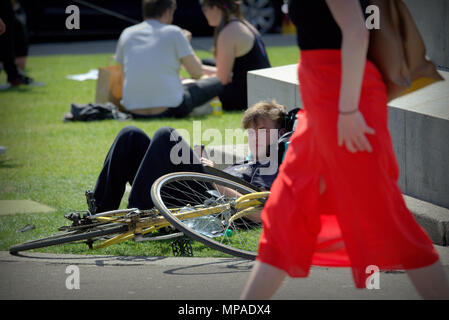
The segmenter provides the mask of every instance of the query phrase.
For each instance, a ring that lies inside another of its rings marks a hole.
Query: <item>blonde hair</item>
[[[276,103],[275,99],[271,101],[262,101],[257,103],[245,111],[242,120],[242,127],[247,130],[253,124],[257,123],[258,120],[262,118],[267,118],[271,120],[276,123],[277,129],[281,129],[285,126],[284,124],[285,118],[287,114],[286,107],[277,103]]]

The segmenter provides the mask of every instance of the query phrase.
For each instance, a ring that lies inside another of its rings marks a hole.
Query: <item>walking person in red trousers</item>
[[[263,230],[260,240],[257,260],[242,295],[244,299],[269,299],[278,289],[286,275],[293,277],[307,277],[311,266],[351,267],[356,288],[366,288],[369,266],[375,266],[382,270],[404,269],[421,296],[426,299],[449,299],[449,286],[437,253],[427,234],[417,223],[405,204],[401,191],[397,185],[399,171],[387,125],[387,93],[381,74],[373,63],[367,59],[369,33],[365,26],[364,13],[368,0],[325,0],[303,1],[293,0],[289,6],[290,15],[298,30],[298,43],[301,50],[298,74],[304,109],[298,113],[299,121],[262,214]]]

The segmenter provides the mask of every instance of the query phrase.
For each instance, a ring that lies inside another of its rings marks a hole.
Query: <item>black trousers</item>
[[[12,1],[2,0],[0,2],[0,17],[6,25],[6,29],[5,33],[0,36],[0,59],[3,63],[3,66],[7,75],[8,81],[15,80],[19,75],[17,67],[15,63],[16,53],[15,55],[14,40],[15,33],[14,29],[15,21],[15,17],[11,2]]]
[[[127,126],[122,129],[116,137],[106,157],[103,167],[97,180],[94,192],[97,208],[97,213],[112,210],[118,209],[128,181],[132,187],[128,201],[128,208],[150,209],[154,207],[150,194],[151,187],[154,181],[163,175],[174,172],[186,171],[193,172],[204,172],[204,168],[197,156],[182,137],[173,128],[165,127],[158,129],[151,140],[142,130],[132,126]],[[178,164],[172,162],[173,148],[179,151],[186,150],[187,154],[182,155],[186,161]]]
[[[188,83],[183,85],[184,91],[182,103],[177,107],[168,109],[160,114],[154,115],[141,115],[130,112],[134,118],[152,118],[169,117],[182,118],[188,116],[194,108],[202,105],[221,94],[223,90],[223,86],[220,80],[214,77],[196,80],[195,82]]]
[[[220,102],[221,100],[223,110],[231,111],[236,110],[245,110],[249,107],[247,97],[247,82],[246,77],[239,80],[241,81],[235,79],[231,82],[224,86],[222,91],[219,96]],[[208,59],[202,59],[203,65],[216,66],[216,60],[212,58]]]

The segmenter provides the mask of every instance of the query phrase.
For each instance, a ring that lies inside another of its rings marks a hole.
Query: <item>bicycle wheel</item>
[[[102,237],[109,235],[121,233],[128,231],[128,225],[120,224],[105,224],[87,228],[83,228],[75,230],[71,230],[70,228],[66,231],[55,234],[48,237],[43,238],[26,242],[20,244],[14,245],[9,248],[9,253],[14,254],[23,251],[40,248],[56,245],[74,242],[84,240],[93,240],[97,238]]]
[[[256,259],[258,243],[262,229],[261,221],[250,221],[247,216],[234,221],[231,217],[240,211],[234,207],[236,199],[243,195],[256,192],[256,190],[227,179],[200,173],[179,172],[166,175],[155,181],[151,190],[151,196],[154,204],[161,214],[175,227],[186,235],[214,249],[239,257],[247,259]],[[178,218],[180,213],[192,211],[192,217]],[[261,211],[263,205],[260,204],[256,210]],[[197,212],[205,212],[200,214]]]

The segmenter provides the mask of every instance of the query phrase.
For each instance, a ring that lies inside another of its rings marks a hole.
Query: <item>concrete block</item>
[[[394,151],[396,155],[397,161],[400,168],[400,174],[398,184],[401,190],[405,191],[407,184],[407,177],[405,173],[406,169],[406,151],[405,153],[406,145],[406,136],[405,123],[406,111],[398,108],[393,108],[391,106],[388,110],[388,127],[393,141],[393,145]]]
[[[444,208],[406,195],[403,196],[407,206],[414,216],[420,226],[424,228],[433,242],[438,245],[449,246],[449,209]]]
[[[298,89],[297,68],[297,64],[278,67],[263,69],[248,72],[247,81],[248,79],[248,107],[262,100],[275,100],[280,104],[285,105],[289,110],[298,107],[302,106],[300,95]]]
[[[449,72],[439,71],[446,81],[441,81],[418,91],[394,100],[389,103],[389,127],[401,172],[399,184],[404,193],[419,199],[444,207],[449,209],[449,76]]]
[[[418,0],[403,0],[409,9],[415,21],[423,39],[427,49],[427,54],[430,58],[437,65],[445,68],[449,68],[449,1],[445,0],[430,0],[426,1]]]
[[[405,151],[406,165],[405,167],[406,185],[405,193],[407,194],[443,207],[449,208],[449,121],[412,112],[406,112],[406,146]]]
[[[405,96],[393,100],[389,103],[389,107],[399,108],[404,110],[421,114],[431,117],[449,120],[449,73],[441,70],[439,72],[445,81],[440,81]]]

